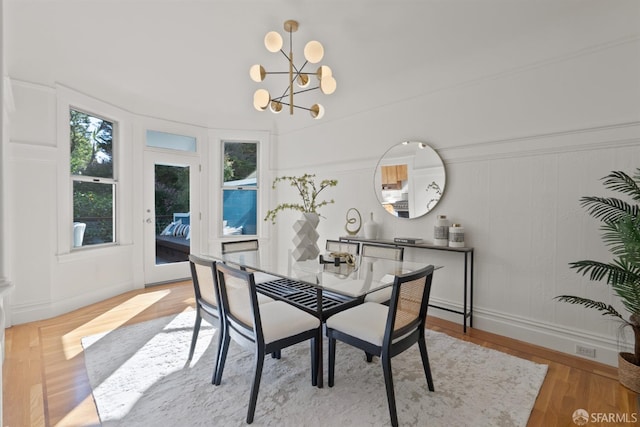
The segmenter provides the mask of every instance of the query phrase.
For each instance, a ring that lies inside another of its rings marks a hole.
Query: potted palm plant
[[[625,326],[630,326],[634,335],[634,353],[619,352],[619,379],[622,384],[636,392],[640,392],[640,204],[640,167],[632,177],[622,171],[614,171],[602,179],[605,188],[626,195],[626,200],[613,197],[588,196],[580,199],[581,204],[591,216],[601,221],[602,241],[608,246],[613,257],[608,263],[590,260],[577,261],[569,264],[571,268],[597,282],[605,281],[619,298],[629,316],[625,316],[609,304],[578,296],[564,295],[556,297],[559,301],[580,305],[600,311],[603,315],[615,317]]]

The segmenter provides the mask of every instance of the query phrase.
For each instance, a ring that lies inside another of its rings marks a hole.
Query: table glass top
[[[275,260],[263,251],[257,251],[242,251],[223,254],[219,252],[206,255],[211,258],[254,271],[256,282],[284,278],[295,280],[323,289],[354,297],[358,297],[366,294],[392,285],[395,275],[410,273],[426,267],[428,264],[410,261],[399,261],[370,257],[356,256],[348,263],[346,259],[340,259],[338,263],[334,263],[332,258],[323,258],[324,263],[317,259],[296,262],[290,250],[285,259]]]

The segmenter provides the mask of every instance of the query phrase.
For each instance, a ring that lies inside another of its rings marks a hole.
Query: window
[[[146,143],[147,147],[151,147],[196,153],[197,149],[197,142],[195,137],[180,135],[151,130],[147,130],[146,135]]]
[[[256,142],[225,142],[223,144],[223,186],[222,190],[223,224],[223,235],[257,235],[257,205],[259,184],[258,179],[257,162],[258,158],[257,154],[258,146]]]
[[[114,123],[99,117],[78,110],[70,109],[70,167],[72,187],[73,207],[73,248],[92,245],[112,243],[116,242],[115,229],[115,205],[117,184],[114,174],[113,143]]]

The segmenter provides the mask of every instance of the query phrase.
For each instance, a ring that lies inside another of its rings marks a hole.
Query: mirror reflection
[[[406,141],[392,147],[382,156],[377,165],[374,177],[374,189],[379,201],[388,213],[394,216],[402,218],[417,218],[427,213],[436,206],[444,191],[446,179],[443,161],[435,150],[423,142],[411,141]]]

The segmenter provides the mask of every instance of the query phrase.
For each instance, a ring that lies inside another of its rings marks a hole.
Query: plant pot
[[[300,219],[295,222],[293,227],[296,234],[295,235],[293,241],[295,248],[293,252],[293,256],[296,261],[301,261],[315,259],[320,253],[317,243],[319,236],[316,230],[316,228],[319,223],[319,215],[315,213],[303,213]]]
[[[621,352],[618,356],[618,370],[619,380],[621,384],[635,392],[640,394],[640,366],[633,363],[635,359],[634,355],[631,353]]]

